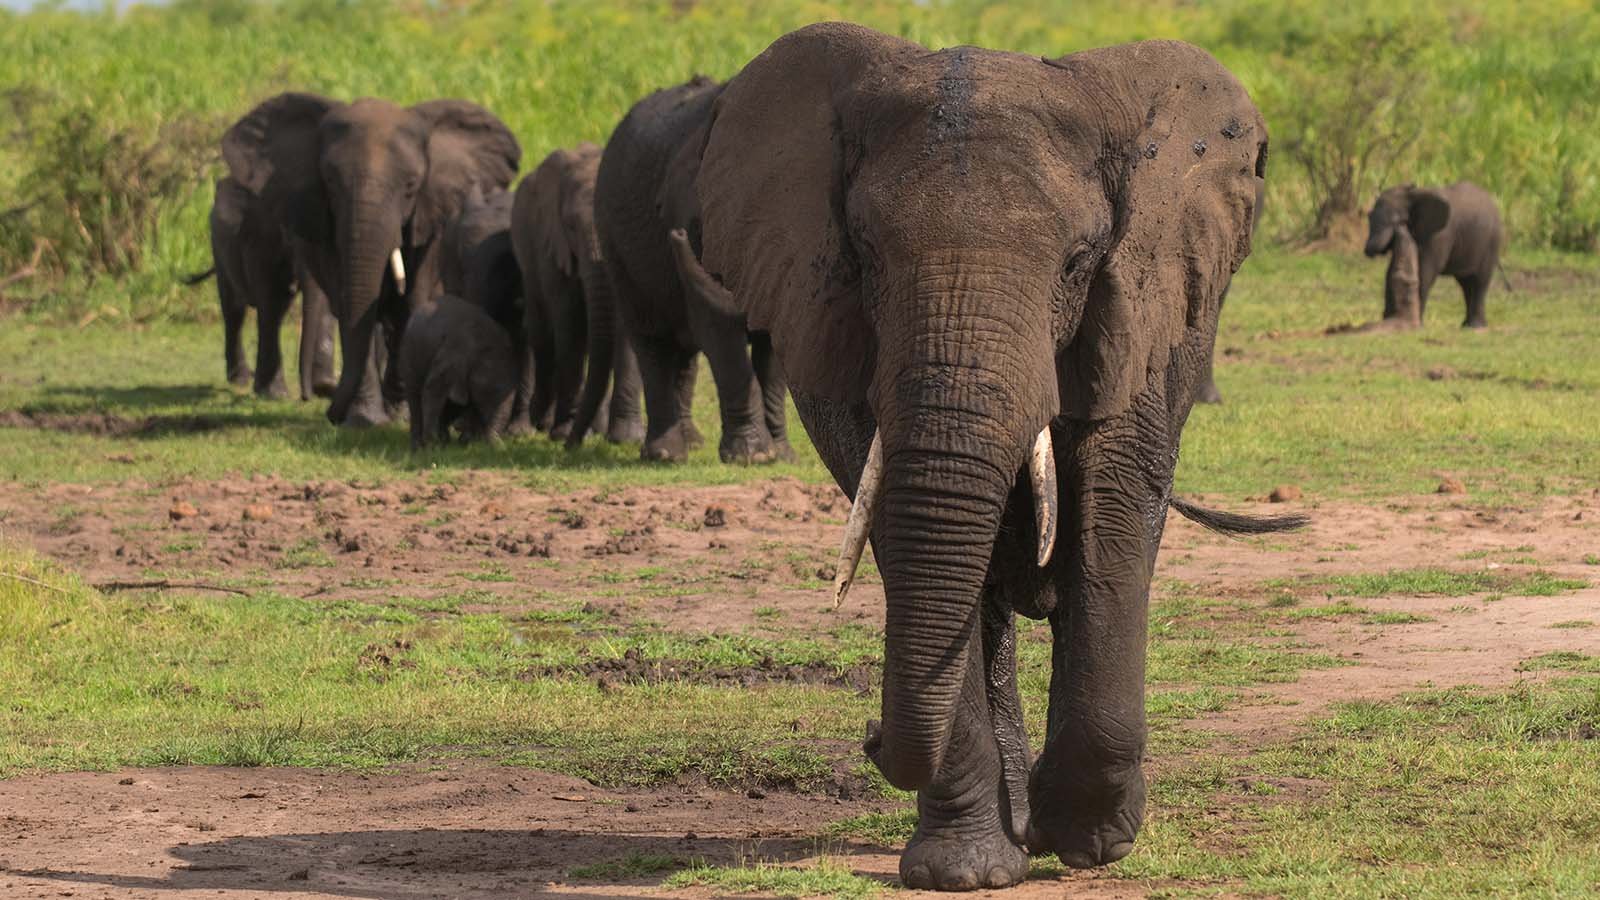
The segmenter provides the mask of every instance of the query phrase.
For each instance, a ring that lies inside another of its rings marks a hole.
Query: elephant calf
[[[410,316],[400,349],[400,364],[409,410],[412,450],[417,450],[433,442],[447,443],[451,424],[456,424],[463,438],[482,437],[493,442],[505,433],[510,419],[517,382],[518,367],[510,335],[482,309],[459,298],[445,294],[434,302],[421,306]]]
[[[1389,188],[1379,195],[1369,215],[1369,232],[1364,251],[1369,258],[1393,251],[1397,233],[1403,228],[1416,240],[1416,325],[1420,325],[1434,280],[1441,274],[1455,276],[1467,301],[1464,327],[1485,328],[1485,299],[1506,238],[1500,214],[1493,196],[1475,184],[1463,181],[1440,188],[1421,188],[1408,184]],[[1405,313],[1397,307],[1395,286],[1386,283],[1384,320],[1398,320],[1403,328]]]
[[[462,211],[445,227],[441,257],[441,281],[444,292],[460,297],[488,313],[510,336],[517,351],[518,372],[508,434],[522,434],[530,431],[529,406],[534,386],[534,361],[524,334],[523,280],[511,243],[512,193],[497,188],[486,196],[474,187],[463,202]]]

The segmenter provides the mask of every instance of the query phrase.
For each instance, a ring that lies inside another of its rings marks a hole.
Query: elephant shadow
[[[821,848],[815,839],[774,839],[761,841],[681,835],[631,835],[549,829],[440,829],[422,828],[231,837],[205,843],[181,843],[166,851],[180,862],[162,877],[56,869],[6,870],[9,875],[61,884],[98,885],[130,891],[244,891],[256,895],[314,893],[341,897],[416,900],[441,896],[528,896],[556,882],[582,885],[585,897],[606,897],[605,887],[628,887],[634,896],[690,864],[737,865],[756,857],[764,861],[789,862],[817,856]],[[851,856],[890,852],[868,844],[828,842],[827,853],[848,865]],[[634,875],[624,860],[658,860],[659,871]],[[892,885],[893,881],[878,873],[856,872]]]
[[[238,428],[287,428],[304,421],[304,414],[290,407],[274,408],[224,387],[199,384],[177,385],[91,386],[45,386],[37,398],[15,410],[0,413],[0,425],[120,438],[157,438]]]

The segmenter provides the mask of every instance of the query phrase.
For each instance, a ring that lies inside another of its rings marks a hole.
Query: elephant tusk
[[[1048,423],[1038,435],[1033,445],[1029,462],[1030,480],[1033,494],[1038,537],[1038,566],[1043,567],[1050,561],[1056,537],[1058,514],[1058,495],[1055,463],[1050,428]]]
[[[390,267],[399,291],[403,295],[406,291],[406,270],[400,249],[396,247],[392,252],[389,258]]]
[[[848,521],[836,569],[834,609],[838,609],[851,585],[870,533],[874,508],[882,477],[882,448],[880,435],[875,431]]]

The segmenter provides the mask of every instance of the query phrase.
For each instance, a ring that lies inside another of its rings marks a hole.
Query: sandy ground
[[[552,608],[577,599],[620,621],[643,616],[679,632],[755,628],[759,607],[778,607],[787,631],[826,630],[845,622],[881,623],[882,589],[872,579],[857,585],[843,611],[828,610],[826,583],[847,505],[837,490],[785,480],[733,487],[652,488],[542,496],[501,475],[471,473],[457,485],[293,483],[271,478],[159,485],[4,487],[2,539],[34,547],[99,585],[167,580],[221,587],[266,583],[306,597],[383,599],[401,588],[417,597],[478,590],[485,609]],[[816,840],[821,825],[884,804],[778,793],[757,797],[684,785],[640,792],[606,790],[563,776],[473,762],[373,775],[299,770],[177,768],[23,777],[0,782],[0,897],[164,897],[180,891],[208,896],[383,897],[661,896],[660,878],[571,880],[570,869],[639,853],[730,863],[757,858],[796,860],[831,854],[865,875],[893,881],[897,860],[890,849]],[[1325,575],[1432,566],[1468,571],[1494,567],[1511,573],[1538,568],[1566,577],[1594,579],[1600,570],[1582,559],[1600,551],[1600,492],[1487,509],[1458,494],[1395,498],[1386,503],[1294,503],[1315,518],[1306,532],[1246,542],[1216,536],[1174,517],[1166,534],[1156,593],[1178,589],[1264,604],[1285,579],[1293,592]],[[1380,598],[1354,601],[1369,609],[1423,613],[1430,621],[1374,627],[1344,619],[1305,619],[1292,627],[1306,649],[1343,657],[1351,666],[1303,672],[1297,682],[1265,686],[1248,702],[1194,723],[1247,745],[1284,734],[1337,699],[1386,697],[1421,686],[1502,685],[1525,677],[1518,662],[1554,650],[1600,651],[1600,629],[1551,629],[1557,621],[1600,620],[1600,586],[1550,597]],[[1090,873],[1007,891],[1005,897],[1140,896],[1149,888]],[[639,583],[674,588],[665,595],[636,596]],[[513,578],[499,583],[467,577],[486,571]],[[711,896],[694,888],[671,896]]]

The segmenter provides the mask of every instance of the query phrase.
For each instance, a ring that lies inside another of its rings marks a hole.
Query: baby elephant
[[[451,424],[456,424],[464,440],[479,437],[496,442],[508,427],[518,382],[518,366],[510,335],[482,309],[457,297],[445,295],[417,309],[409,319],[400,351],[401,375],[406,388],[411,428],[411,447],[415,451],[433,442],[448,443]]]
[[[1369,215],[1369,233],[1364,252],[1369,258],[1394,251],[1397,235],[1405,230],[1415,239],[1416,262],[1415,277],[1416,303],[1413,324],[1420,325],[1434,280],[1441,274],[1455,276],[1467,300],[1464,327],[1485,327],[1485,299],[1506,238],[1495,198],[1477,185],[1464,181],[1440,188],[1420,188],[1408,183],[1382,191]],[[1403,309],[1405,284],[1397,282],[1393,265],[1386,281],[1384,320],[1412,320],[1411,310]],[[1412,322],[1401,321],[1398,327],[1408,327]]]

